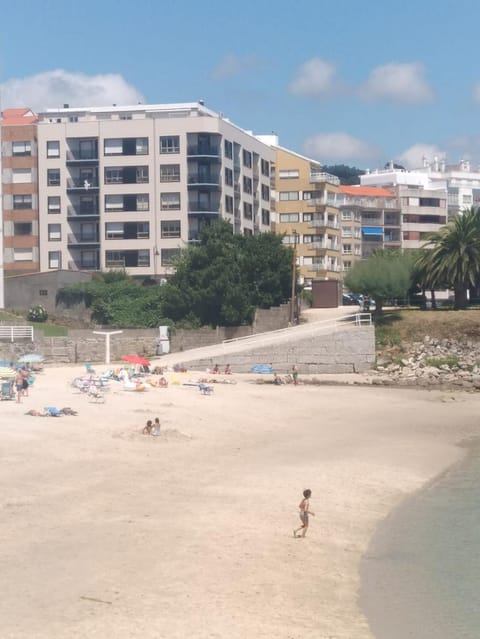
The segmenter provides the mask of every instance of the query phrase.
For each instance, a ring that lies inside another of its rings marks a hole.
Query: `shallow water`
[[[423,491],[408,499],[379,527],[361,564],[362,584],[359,601],[369,620],[375,639],[477,639],[480,635],[480,447],[476,444],[464,462],[454,467]]]

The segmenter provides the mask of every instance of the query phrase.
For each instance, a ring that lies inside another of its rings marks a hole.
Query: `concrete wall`
[[[248,349],[241,352],[190,360],[187,356],[181,362],[188,368],[195,370],[205,370],[218,364],[221,370],[228,363],[236,373],[249,372],[254,365],[262,363],[271,364],[277,373],[286,373],[290,371],[293,364],[296,364],[300,372],[305,374],[324,373],[360,373],[371,369],[375,361],[375,332],[373,326],[353,326],[326,334],[318,334],[289,342]]]

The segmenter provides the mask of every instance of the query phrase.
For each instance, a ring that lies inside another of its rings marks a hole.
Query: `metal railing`
[[[0,325],[0,339],[7,339],[11,342],[13,342],[17,339],[28,339],[33,342],[34,340],[34,330],[33,326],[10,326]]]

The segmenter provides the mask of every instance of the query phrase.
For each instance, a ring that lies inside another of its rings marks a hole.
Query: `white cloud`
[[[407,104],[421,103],[431,101],[434,95],[432,90],[424,78],[425,71],[423,65],[416,63],[392,63],[374,68],[371,72],[367,81],[360,89],[360,96],[369,100],[384,100]]]
[[[36,111],[62,106],[66,103],[72,107],[122,105],[135,104],[145,101],[142,94],[119,74],[109,74],[89,76],[81,73],[72,73],[58,69],[23,78],[14,78],[3,83],[0,87],[3,108],[9,108],[27,106]]]
[[[432,164],[436,156],[440,160],[446,158],[446,152],[435,145],[418,143],[406,149],[398,158],[398,162],[408,169],[417,169],[423,167],[425,159]]]
[[[325,133],[307,138],[304,144],[304,150],[306,154],[326,164],[338,162],[363,161],[378,159],[381,153],[377,148],[361,140],[343,132],[338,132],[334,133]]]
[[[315,57],[304,63],[297,71],[296,76],[289,85],[290,92],[297,95],[318,96],[324,96],[330,93],[334,90],[334,78],[336,69],[334,65],[319,58]]]
[[[253,55],[239,56],[232,54],[228,54],[214,70],[213,69],[212,76],[213,78],[219,80],[227,79],[247,70],[260,67],[263,65],[260,59]]]

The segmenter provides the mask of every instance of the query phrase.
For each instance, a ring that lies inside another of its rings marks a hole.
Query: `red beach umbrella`
[[[135,354],[130,354],[132,355],[126,355],[122,356],[121,360],[132,364],[133,364],[145,366],[150,366],[150,362],[146,359],[145,358]]]

